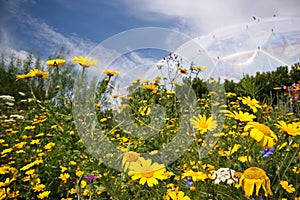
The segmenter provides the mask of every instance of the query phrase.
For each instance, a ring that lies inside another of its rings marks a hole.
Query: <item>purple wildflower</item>
[[[0,134],[0,138],[4,137],[5,135],[4,134]]]
[[[274,147],[270,148],[266,148],[262,151],[260,151],[260,153],[264,159],[265,158],[270,157],[273,153],[275,149]]]
[[[97,179],[98,177],[94,175],[87,175],[83,177],[86,179],[91,183]]]

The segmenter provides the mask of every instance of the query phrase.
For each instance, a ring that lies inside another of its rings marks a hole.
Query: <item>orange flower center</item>
[[[204,121],[199,121],[199,125],[198,126],[203,129],[204,129],[208,128],[208,124]]]
[[[151,168],[147,168],[146,167],[145,172],[142,173],[142,176],[146,178],[150,178],[153,177],[154,174],[152,169]]]
[[[255,167],[251,167],[247,169],[246,169],[243,174],[245,175],[243,176],[247,179],[258,179],[263,180],[267,177],[265,171],[259,168]]]
[[[255,103],[253,101],[249,101],[248,99],[247,104],[251,107],[255,107]]]

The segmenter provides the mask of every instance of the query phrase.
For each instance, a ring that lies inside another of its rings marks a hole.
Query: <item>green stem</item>
[[[285,169],[281,177],[284,177],[285,174],[289,168],[289,167],[294,160],[294,159],[299,152],[299,147],[297,152],[296,150],[295,152],[290,160],[290,161],[286,167],[285,165]],[[276,194],[277,192],[277,191],[279,188],[279,184],[277,184],[275,191]],[[285,162],[282,162],[282,164],[279,170],[278,170],[279,172],[281,168]],[[287,157],[288,153],[287,154],[285,158]]]
[[[140,186],[136,194],[134,196],[136,200],[138,197],[139,192],[140,193],[142,186]]]
[[[64,99],[65,95],[64,97],[64,88],[62,87],[63,85],[62,86],[62,81],[59,74],[59,66],[56,65],[55,68],[56,75],[58,82],[59,87],[60,85],[60,90],[62,98]]]
[[[38,101],[33,91],[32,85],[29,85],[30,92],[35,102],[40,108],[44,109],[46,108],[42,106]]]

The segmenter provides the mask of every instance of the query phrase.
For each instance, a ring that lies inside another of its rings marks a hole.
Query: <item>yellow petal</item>
[[[243,188],[244,192],[245,190],[245,195],[248,197],[252,195],[254,187],[255,181],[246,179],[244,181]]]
[[[258,142],[262,140],[264,136],[265,135],[261,132],[255,129],[253,129],[252,131],[251,129],[250,136]]]

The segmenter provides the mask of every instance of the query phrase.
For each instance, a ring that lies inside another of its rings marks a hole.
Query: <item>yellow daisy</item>
[[[248,197],[250,197],[254,192],[254,187],[255,185],[256,192],[256,196],[258,196],[260,188],[262,187],[265,193],[265,196],[272,195],[274,195],[273,194],[270,187],[270,180],[266,173],[263,169],[255,167],[251,167],[247,169],[246,169],[242,174],[239,181],[238,187],[241,187],[242,185],[242,189],[245,191],[245,195]]]
[[[292,136],[300,135],[300,124],[298,123],[293,123],[287,124],[287,123],[283,121],[279,121],[278,124],[274,124],[283,131]]]
[[[176,69],[180,71],[180,73],[184,74],[188,74],[188,73],[187,69],[179,67]]]
[[[143,85],[139,87],[143,89],[144,89],[148,91],[154,91],[158,89],[158,86],[155,84],[150,84],[146,85]]]
[[[251,129],[250,133],[250,137],[251,137],[257,141],[261,147],[266,148],[270,148],[274,146],[274,145],[278,140],[278,139],[275,133],[267,126],[263,124],[261,124],[257,122],[247,122],[249,123],[245,126],[244,130],[247,131],[250,129]]]
[[[239,100],[242,100],[242,103],[249,106],[253,111],[255,113],[257,112],[257,108],[261,108],[260,104],[259,106],[259,101],[258,101],[255,99],[253,98],[252,100],[249,96],[247,97],[242,97],[244,98],[238,97]]]
[[[112,76],[120,74],[120,72],[119,71],[115,71],[103,70],[102,73],[108,75],[109,77],[113,77]]]
[[[229,112],[231,111],[226,111],[226,114],[225,115],[229,117],[234,118],[236,120],[243,122],[249,122],[253,121],[254,118],[256,118],[256,116],[252,114],[250,114],[247,112],[243,113],[242,111],[236,112],[237,111]]]
[[[59,58],[55,59],[46,61],[46,65],[51,66],[49,67],[58,66],[62,66],[66,64],[66,60],[60,59]]]
[[[296,190],[291,183],[289,186],[289,183],[286,181],[280,181],[280,185],[289,193],[294,193]]]
[[[193,69],[197,70],[202,71],[206,69],[206,66],[199,66],[193,65],[192,68]]]
[[[28,74],[32,76],[33,77],[35,77],[48,78],[49,74],[49,72],[44,72],[37,69],[33,69],[35,70],[31,70]]]
[[[130,151],[126,153],[125,154],[122,161],[122,166],[124,169],[125,172],[129,167],[130,169],[131,164],[137,162],[139,160],[140,156],[140,154],[135,152]]]
[[[179,189],[177,189],[174,191],[172,191],[168,193],[168,195],[171,199],[172,200],[190,200],[190,197],[186,196],[185,195],[183,191],[177,191]]]
[[[34,77],[48,78],[49,74],[49,72],[44,72],[37,69],[33,69],[35,70],[31,70],[29,73],[25,74],[19,75],[16,76],[16,80],[23,79],[28,79]]]
[[[164,165],[163,164],[155,163],[157,162],[154,163],[153,164],[151,159],[147,159],[147,160],[142,157],[141,157],[139,162],[132,163],[131,167],[130,168],[131,171],[128,172],[128,175],[131,176],[132,180],[135,180],[140,179],[139,183],[142,185],[144,185],[147,181],[147,185],[150,187],[153,187],[153,185],[159,184],[157,179],[162,180],[166,179],[164,175],[166,170]]]
[[[77,64],[81,65],[82,67],[86,67],[95,66],[97,64],[97,60],[93,60],[89,57],[85,57],[79,56],[80,57],[75,56],[71,58],[70,61]]]
[[[145,106],[142,106],[138,109],[139,113],[143,116],[148,116],[150,114],[151,110],[151,106],[149,105]]]
[[[205,115],[200,115],[199,113],[198,117],[196,116],[192,117],[190,120],[191,124],[193,125],[195,129],[199,130],[201,134],[203,134],[209,130],[214,130],[217,126],[217,122],[210,117],[207,119]]]
[[[182,178],[189,177],[191,177],[194,182],[199,181],[199,180],[203,181],[208,178],[207,174],[202,172],[196,172],[192,170],[189,170],[187,171],[182,174]]]
[[[41,193],[36,196],[40,199],[43,199],[48,198],[48,197],[51,192],[52,191],[45,191]]]

